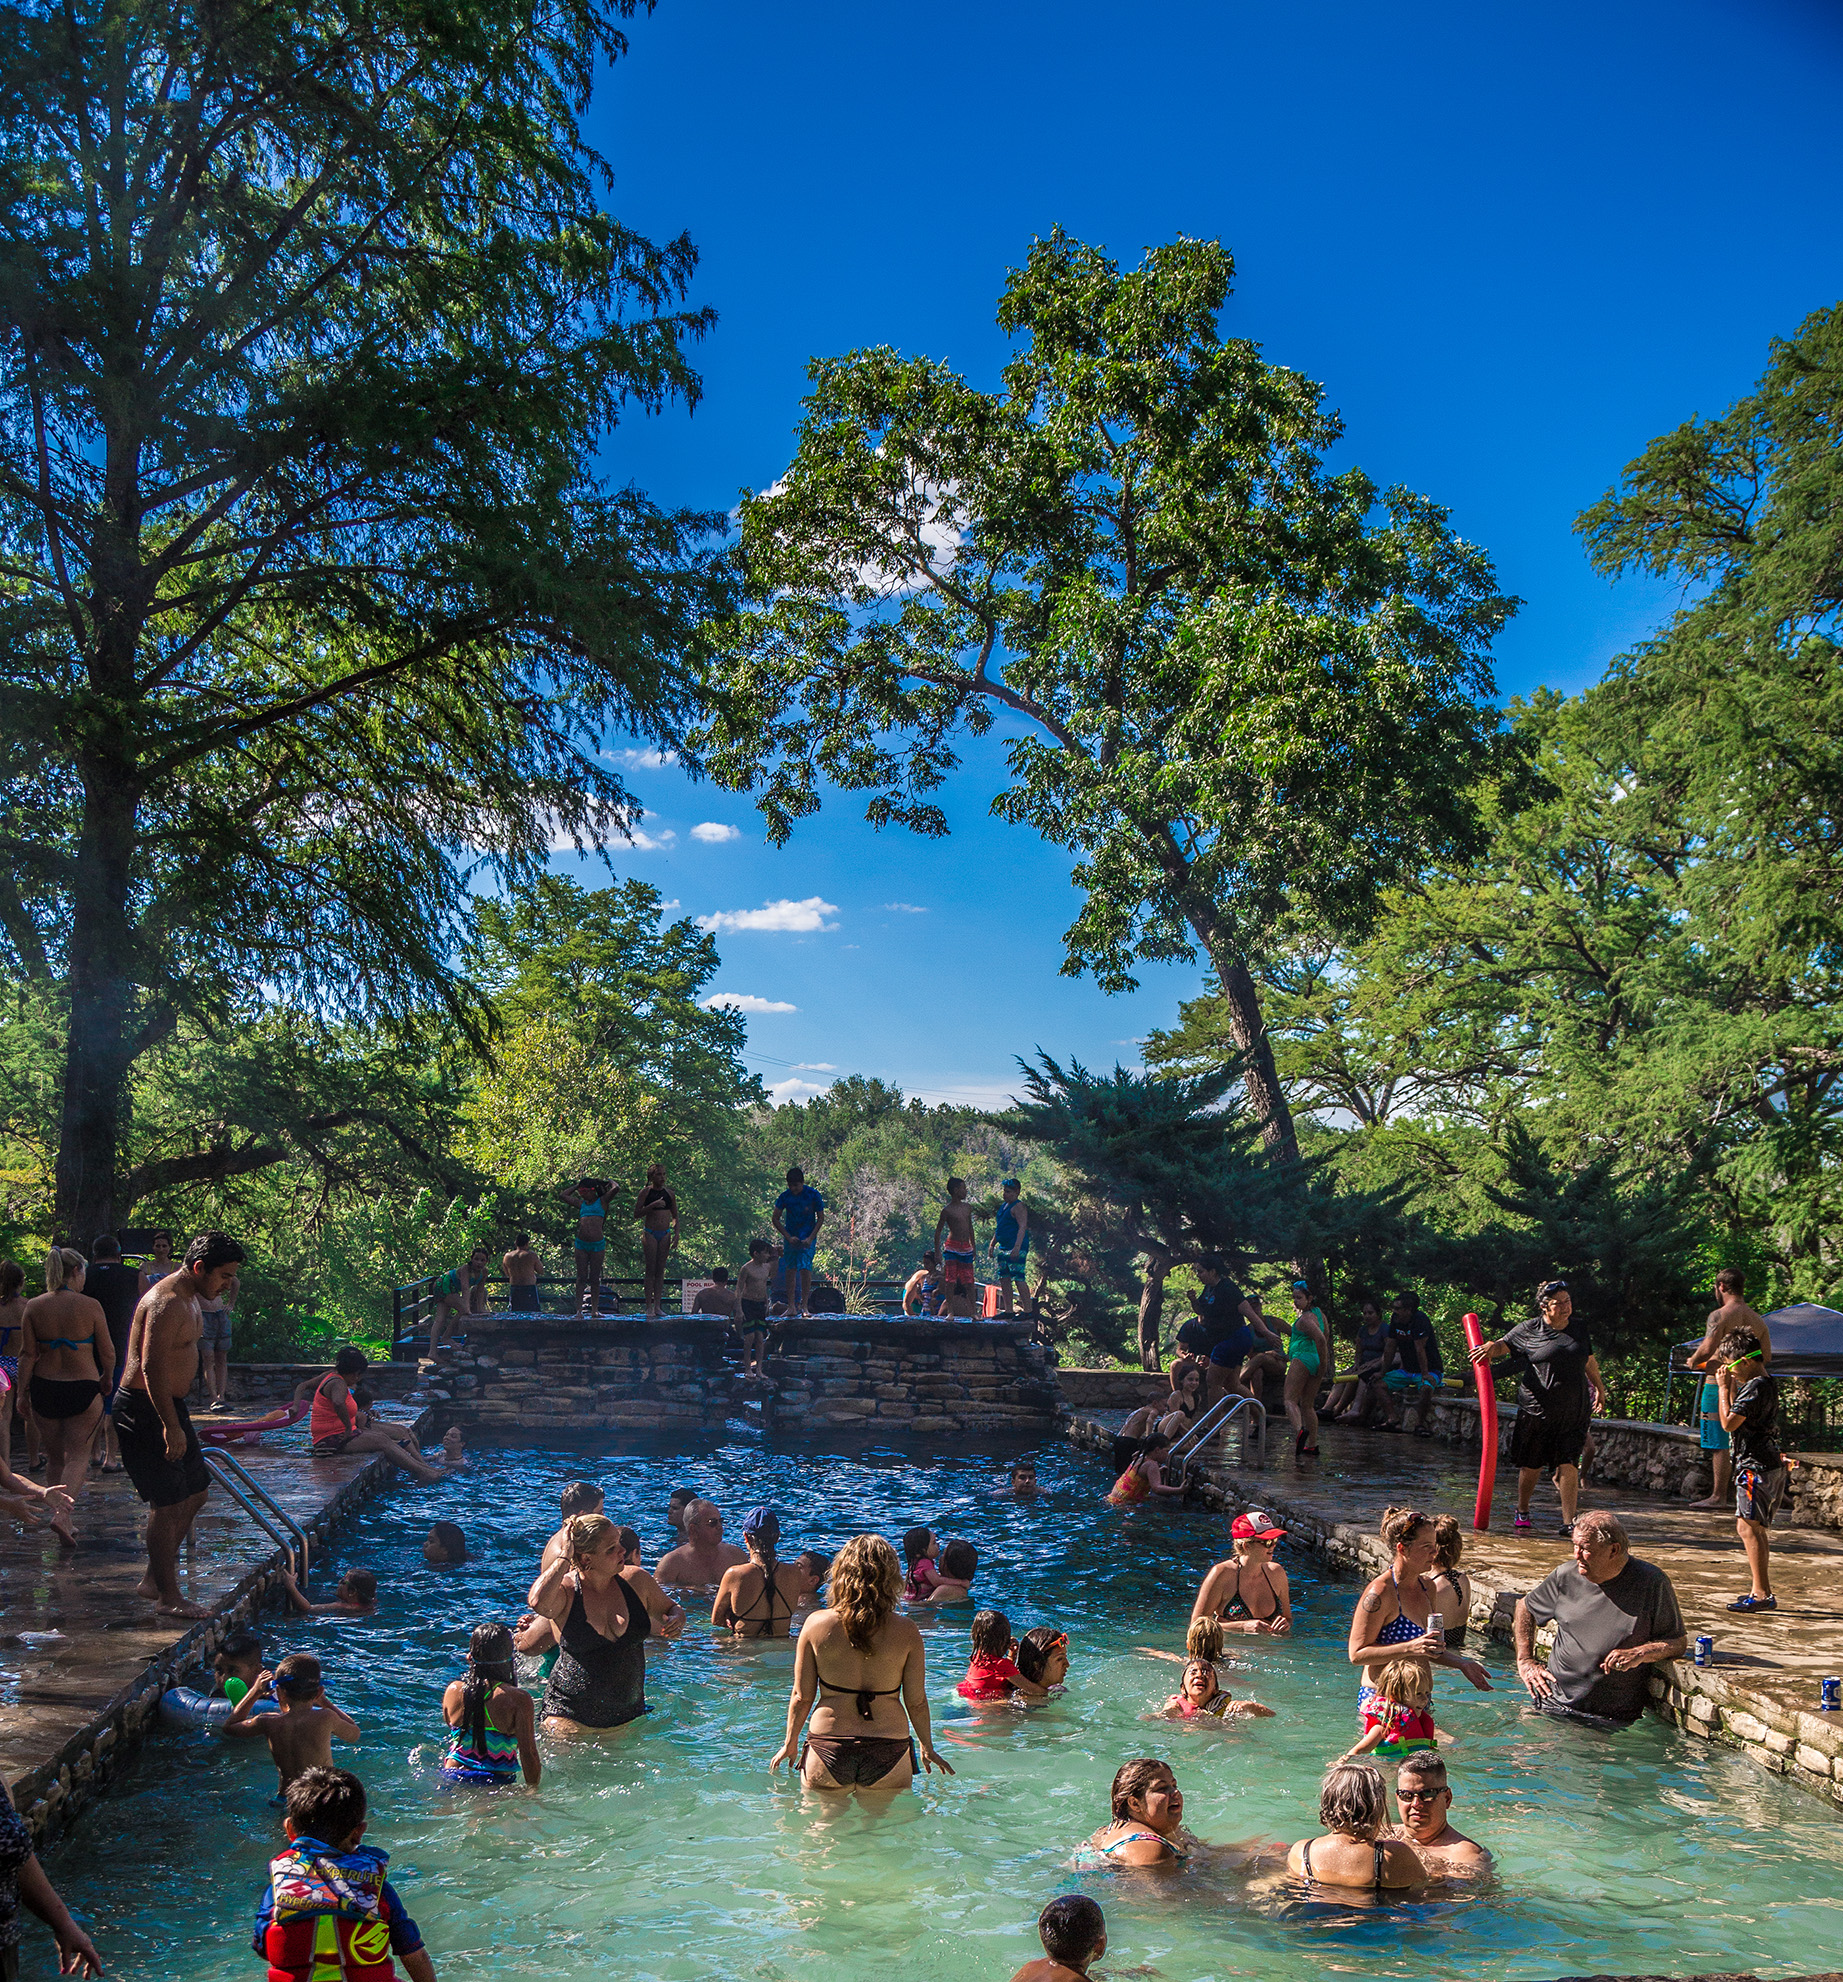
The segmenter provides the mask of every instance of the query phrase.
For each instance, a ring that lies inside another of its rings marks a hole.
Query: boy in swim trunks
[[[760,1377],[767,1318],[769,1289],[774,1269],[773,1247],[766,1238],[753,1238],[750,1242],[748,1263],[738,1273],[736,1292],[739,1311],[739,1329],[743,1352],[742,1371],[744,1376]]]
[[[1045,1957],[1026,1963],[1013,1977],[1011,1982],[1089,1982],[1092,1966],[1106,1954],[1108,1943],[1103,1913],[1097,1902],[1084,1895],[1074,1894],[1053,1899],[1040,1913],[1037,1926]]]
[[[312,1767],[332,1767],[331,1744],[334,1739],[356,1744],[360,1738],[358,1723],[326,1698],[319,1661],[306,1653],[284,1656],[272,1673],[259,1672],[255,1683],[234,1708],[222,1731],[227,1738],[260,1737],[266,1740],[284,1795],[295,1780]],[[255,1706],[272,1694],[282,1711],[257,1716]]]
[[[973,1210],[967,1199],[968,1187],[964,1178],[950,1177],[947,1183],[948,1199],[934,1228],[933,1243],[942,1260],[943,1309],[956,1318],[971,1319],[976,1278],[977,1247]]]
[[[786,1170],[787,1189],[774,1200],[773,1229],[784,1238],[783,1259],[786,1277],[787,1311],[790,1316],[807,1315],[817,1234],[824,1221],[824,1201],[819,1192],[806,1183],[803,1170],[796,1166]]]

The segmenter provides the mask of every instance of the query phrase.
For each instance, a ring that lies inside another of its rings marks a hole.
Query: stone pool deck
[[[4,1636],[0,1636],[0,1764],[12,1798],[42,1843],[104,1786],[113,1762],[139,1740],[155,1717],[161,1693],[211,1656],[229,1628],[250,1620],[283,1563],[282,1553],[215,1485],[181,1563],[182,1590],[212,1613],[204,1622],[164,1619],[134,1589],[145,1569],[143,1508],[123,1474],[95,1475],[73,1518],[82,1545],[73,1554],[39,1531],[0,1533],[0,1595],[4,1596]],[[311,1458],[303,1425],[231,1451],[310,1536],[316,1556],[333,1527],[397,1471],[371,1456]],[[377,1414],[427,1429],[428,1413],[380,1404]]]
[[[1772,1566],[1779,1611],[1759,1616],[1732,1616],[1724,1606],[1749,1586],[1733,1518],[1630,1487],[1594,1484],[1583,1490],[1581,1506],[1614,1509],[1630,1533],[1634,1554],[1665,1569],[1676,1590],[1690,1637],[1707,1634],[1715,1640],[1714,1664],[1699,1669],[1687,1659],[1658,1667],[1652,1678],[1653,1710],[1700,1736],[1739,1747],[1759,1763],[1843,1807],[1843,1713],[1816,1712],[1820,1677],[1843,1674],[1843,1536],[1824,1528],[1775,1529]],[[1470,1526],[1477,1484],[1476,1458],[1442,1442],[1323,1424],[1319,1459],[1295,1462],[1282,1418],[1272,1428],[1266,1468],[1237,1464],[1235,1451],[1205,1466],[1204,1498],[1234,1511],[1258,1505],[1289,1529],[1295,1542],[1328,1561],[1371,1575],[1389,1566],[1377,1529],[1384,1508],[1400,1502],[1459,1517],[1466,1531],[1463,1567],[1473,1578],[1473,1625],[1509,1641],[1516,1599],[1568,1556],[1553,1489],[1540,1490],[1532,1508],[1538,1526],[1526,1537],[1508,1532],[1515,1503],[1513,1474],[1500,1469],[1490,1533],[1475,1533]],[[1073,1417],[1069,1435],[1077,1444],[1105,1451],[1124,1413]]]

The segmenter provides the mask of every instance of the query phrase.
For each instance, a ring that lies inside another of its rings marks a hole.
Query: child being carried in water
[[[1005,1614],[988,1608],[975,1614],[970,1633],[972,1655],[967,1672],[957,1689],[962,1697],[980,1703],[1004,1701],[1020,1695],[1029,1699],[1047,1698],[1048,1688],[1026,1677],[1014,1659],[1020,1648]]]

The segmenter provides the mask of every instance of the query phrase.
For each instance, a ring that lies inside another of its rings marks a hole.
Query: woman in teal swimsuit
[[[605,1200],[612,1187],[608,1180],[584,1177],[561,1193],[564,1199],[576,1203],[578,1220],[574,1252],[576,1280],[575,1311],[579,1317],[592,1317],[598,1312],[600,1283],[605,1250]]]
[[[1183,1798],[1169,1765],[1154,1759],[1138,1759],[1123,1764],[1114,1777],[1111,1795],[1112,1819],[1075,1850],[1073,1865],[1078,1872],[1118,1867],[1174,1867],[1185,1863],[1196,1843],[1182,1825]]]
[[[1317,1455],[1318,1420],[1315,1405],[1322,1370],[1331,1359],[1323,1313],[1314,1305],[1307,1281],[1294,1280],[1291,1291],[1296,1313],[1287,1342],[1288,1360],[1285,1379],[1285,1407],[1295,1433],[1295,1456]]]

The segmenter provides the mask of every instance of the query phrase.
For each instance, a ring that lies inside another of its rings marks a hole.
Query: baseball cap
[[[770,1529],[778,1541],[779,1529],[778,1516],[772,1508],[760,1505],[750,1511],[743,1521],[742,1532],[746,1538],[756,1536]]]
[[[1262,1539],[1283,1537],[1288,1531],[1281,1527],[1264,1510],[1252,1509],[1235,1517],[1231,1525],[1231,1536],[1235,1539]]]

